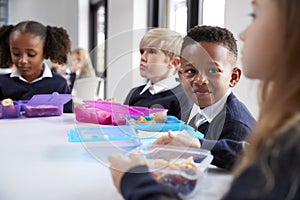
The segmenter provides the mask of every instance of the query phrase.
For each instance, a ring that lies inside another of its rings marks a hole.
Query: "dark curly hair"
[[[0,28],[0,66],[7,67],[13,64],[11,58],[10,50],[9,45],[9,38],[11,34],[15,32],[27,33],[32,33],[41,37],[45,44],[44,47],[44,52],[45,58],[50,58],[51,62],[56,62],[60,64],[66,64],[67,62],[68,55],[70,52],[71,46],[71,42],[69,36],[67,32],[64,28],[59,27],[45,26],[38,22],[34,21],[23,21],[14,26],[12,25],[5,25]]]
[[[202,42],[208,42],[221,44],[231,52],[234,58],[233,64],[235,65],[237,60],[237,57],[238,53],[236,40],[233,35],[228,29],[219,27],[217,26],[211,26],[204,25],[200,26],[196,26],[190,29],[187,34],[184,38],[181,50],[181,55],[183,51],[188,45],[197,43]]]

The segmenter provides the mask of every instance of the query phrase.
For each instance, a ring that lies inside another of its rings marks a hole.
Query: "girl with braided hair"
[[[0,76],[0,101],[6,98],[10,98],[14,100],[29,100],[34,94],[50,94],[54,92],[57,92],[61,94],[70,94],[71,92],[66,80],[61,76],[50,70],[50,69],[44,61],[45,59],[49,59],[53,62],[63,64],[67,63],[67,57],[71,47],[71,43],[67,32],[64,28],[51,26],[47,26],[35,21],[23,21],[15,25],[5,25],[0,28],[0,66],[7,66],[16,65],[15,70],[8,74]],[[70,101],[64,105],[64,112],[72,112],[72,101]]]

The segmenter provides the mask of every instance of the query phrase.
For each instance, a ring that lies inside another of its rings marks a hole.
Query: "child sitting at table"
[[[260,95],[262,102],[258,122],[254,131],[251,135],[251,144],[247,146],[246,153],[243,157],[241,162],[237,163],[238,167],[230,189],[225,196],[221,197],[222,200],[231,200],[286,199],[295,200],[300,199],[300,164],[299,160],[300,152],[299,142],[300,138],[300,86],[299,82],[300,64],[299,50],[300,46],[300,30],[299,11],[300,1],[294,0],[275,1],[271,0],[252,0],[253,11],[250,15],[253,19],[250,25],[239,35],[244,43],[242,60],[245,74],[248,78],[261,80],[262,91]],[[176,199],[174,190],[164,188],[164,185],[157,182],[150,173],[145,161],[141,155],[133,154],[128,157],[113,154],[109,159],[111,163],[110,169],[114,183],[125,199],[145,200],[156,199]],[[211,193],[207,193],[207,198],[211,198]]]
[[[71,51],[71,65],[70,70],[71,72],[70,77],[69,81],[70,79],[71,86],[70,84],[71,90],[73,88],[75,80],[78,79],[89,78],[96,77],[96,73],[91,60],[89,53],[83,48],[76,48]]]
[[[51,70],[43,60],[49,58],[53,62],[64,64],[67,62],[67,56],[70,51],[70,47],[71,45],[69,37],[65,29],[51,26],[45,26],[38,22],[34,21],[24,21],[14,25],[5,25],[0,28],[0,66],[6,66],[15,65],[15,70],[8,74],[0,76],[0,100],[10,98],[13,100],[29,100],[34,94],[52,94],[53,92],[57,92],[61,94],[70,94],[71,92],[66,80],[61,76]],[[69,102],[64,105],[64,112],[73,112],[73,107],[71,99]]]
[[[180,60],[179,55],[182,42],[182,37],[178,32],[163,28],[156,28],[148,31],[142,38],[139,45],[141,57],[140,62],[140,74],[143,78],[147,78],[148,80],[147,84],[134,88],[129,92],[124,103],[125,104],[131,106],[141,106],[151,108],[156,107],[168,109],[168,114],[176,117],[180,119],[185,111],[192,106],[193,102],[187,98],[181,85],[175,76],[180,65]]]
[[[196,140],[188,135],[179,135],[175,137],[171,134],[160,138],[154,143],[159,144],[165,144],[196,147],[210,150],[214,157],[212,164],[222,168],[231,169],[242,150],[246,139],[254,126],[255,120],[244,104],[238,100],[231,90],[239,81],[242,72],[240,68],[236,67],[237,55],[237,47],[236,40],[231,32],[224,28],[209,26],[196,26],[189,30],[187,35],[184,39],[181,51],[181,67],[179,71],[179,76],[187,96],[193,100],[195,104],[188,114],[190,115],[183,116],[183,120],[188,122],[192,126],[197,129],[205,135],[204,139]]]

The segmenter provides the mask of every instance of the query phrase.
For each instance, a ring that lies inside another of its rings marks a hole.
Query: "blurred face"
[[[253,8],[253,12],[251,15],[253,19],[252,23],[240,34],[240,38],[244,43],[242,51],[242,56],[243,70],[246,76],[250,78],[259,79],[264,79],[272,76],[272,67],[276,66],[280,58],[283,45],[283,40],[278,39],[284,37],[280,36],[282,34],[279,15],[278,8],[276,1],[270,0],[255,0],[252,2]]]
[[[179,75],[186,94],[190,98],[201,108],[204,108],[213,104],[222,98],[230,87],[233,87],[239,80],[241,71],[237,68],[233,69],[232,64],[228,61],[230,60],[229,55],[228,49],[216,43],[202,42],[201,43],[188,45],[183,51],[181,57],[181,67],[179,71]]]
[[[150,79],[153,84],[158,82],[173,75],[175,71],[175,67],[170,63],[172,62],[166,54],[161,50],[154,48],[142,48],[144,49],[140,49],[141,56],[140,67],[140,75],[145,78]]]
[[[53,63],[51,65],[52,70],[53,69],[58,73],[64,73],[66,68],[66,65],[65,64]]]
[[[76,54],[72,54],[71,57],[71,61],[73,69],[74,68],[79,69],[81,65],[80,66],[81,60],[81,59],[79,55],[75,53]]]
[[[14,32],[10,37],[9,44],[10,42],[10,50],[13,63],[16,66],[23,78],[30,82],[34,80],[42,75],[43,68],[44,52],[44,42],[41,37],[31,33]]]

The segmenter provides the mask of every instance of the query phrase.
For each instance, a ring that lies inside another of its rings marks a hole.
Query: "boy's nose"
[[[196,74],[193,81],[199,84],[205,84],[203,83],[207,84],[208,82],[206,75],[201,73],[197,73],[199,74]]]
[[[142,61],[146,61],[147,59],[147,54],[148,53],[144,52],[141,54],[141,59]]]

